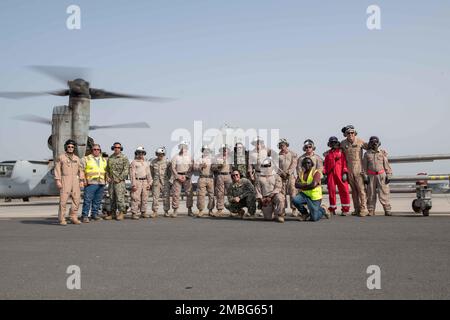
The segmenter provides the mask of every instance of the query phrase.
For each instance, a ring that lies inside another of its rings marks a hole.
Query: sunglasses
[[[349,132],[346,134],[353,135],[356,133],[353,131]]]
[[[241,175],[239,174],[231,174],[232,177],[239,176]]]
[[[69,148],[73,149],[75,147],[73,146],[67,146],[68,150]]]
[[[308,145],[304,147],[307,149],[312,149],[312,146]]]
[[[114,149],[121,149],[120,145],[119,147],[114,147]]]
[[[99,148],[95,149],[91,149],[94,151],[100,151],[102,149],[97,149]]]

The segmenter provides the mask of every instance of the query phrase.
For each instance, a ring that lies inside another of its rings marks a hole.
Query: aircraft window
[[[33,173],[36,173],[36,169],[33,169]]]
[[[0,165],[0,177],[11,177],[14,165]]]

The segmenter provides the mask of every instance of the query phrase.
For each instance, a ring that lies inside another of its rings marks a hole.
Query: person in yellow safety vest
[[[308,156],[302,160],[301,165],[302,169],[299,175],[298,180],[295,185],[300,191],[293,200],[293,203],[302,215],[300,220],[306,221],[309,215],[311,221],[319,221],[323,216],[330,217],[330,215],[325,206],[321,204],[322,200],[322,192],[321,181],[322,175],[320,171],[315,168],[312,160]],[[308,209],[304,208],[306,204]]]
[[[101,146],[95,143],[92,147],[92,154],[84,157],[81,162],[82,169],[83,169],[85,178],[84,181],[84,195],[82,211],[82,223],[89,223],[89,213],[91,210],[91,220],[95,221],[102,220],[98,213],[100,208],[106,181],[106,171],[107,161],[101,156]]]

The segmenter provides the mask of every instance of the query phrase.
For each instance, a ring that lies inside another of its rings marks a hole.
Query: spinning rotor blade
[[[90,91],[91,99],[101,99],[120,98],[133,99],[146,101],[159,102],[165,102],[173,100],[174,99],[169,98],[152,96],[147,96],[135,95],[118,93],[106,91],[107,90],[97,89],[91,88]]]
[[[66,85],[68,80],[73,80],[79,78],[86,80],[90,78],[90,69],[86,68],[77,67],[59,66],[49,66],[37,65],[35,66],[29,66],[29,68],[46,75]]]
[[[49,119],[42,117],[34,115],[21,115],[13,117],[13,119],[30,122],[39,123],[49,125],[53,124],[51,123],[53,122]]]
[[[69,90],[57,90],[59,91],[39,92],[0,92],[0,97],[6,98],[9,99],[19,99],[33,97],[37,96],[50,95],[62,96],[66,96],[69,94]]]
[[[118,128],[116,129],[123,128],[150,128],[150,126],[145,122],[136,122],[134,123],[115,124],[111,125],[94,125],[89,127],[89,130],[108,129],[111,128]]]

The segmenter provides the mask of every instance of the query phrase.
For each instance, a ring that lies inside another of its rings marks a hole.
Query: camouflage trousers
[[[117,210],[125,214],[127,209],[126,201],[125,200],[126,192],[126,188],[125,181],[123,181],[118,183],[112,182],[109,185],[109,189],[108,189],[110,197],[111,207],[111,214],[115,214]]]
[[[271,203],[265,206],[263,204],[262,209],[263,213],[265,221],[266,220],[271,220],[275,217],[284,217],[285,201],[285,197],[283,194],[277,193],[279,194],[274,195],[272,199]]]
[[[163,201],[163,208],[164,212],[166,212],[170,210],[170,184],[168,180],[163,183],[165,184],[161,183],[158,179],[153,181],[152,190],[153,199],[152,206],[152,211],[157,212],[159,207],[159,201],[162,191]]]
[[[255,214],[256,210],[256,198],[254,194],[252,194],[244,198],[241,198],[239,202],[238,203],[234,202],[228,202],[225,204],[225,208],[229,210],[230,212],[234,213],[238,213],[240,209],[242,209],[245,207],[247,207],[249,213],[253,215]]]
[[[349,170],[348,175],[348,181],[350,185],[352,198],[355,210],[355,212],[360,213],[362,210],[363,212],[367,210],[367,200],[366,191],[362,175],[361,176],[361,171],[357,170],[353,171]]]
[[[206,195],[208,195],[208,207],[207,205],[208,210],[212,210],[214,207],[214,179],[212,178],[200,177],[198,181],[198,190],[197,203],[197,207],[200,211],[205,209],[206,199]]]
[[[296,209],[292,202],[298,192],[296,188],[295,187],[295,179],[294,175],[289,175],[286,179],[282,179],[282,189],[281,191],[284,198],[284,208],[288,207],[287,197],[289,196],[289,206],[294,212]]]
[[[225,197],[228,189],[232,183],[231,177],[228,173],[228,175],[219,175],[216,177],[215,184],[215,190],[217,201],[217,209],[219,210],[223,210],[224,208]]]
[[[139,212],[144,213],[146,213],[147,209],[148,195],[148,182],[147,180],[143,180],[139,181],[139,179],[136,183],[137,190],[135,191],[131,191],[131,210],[132,214],[138,214]]]
[[[180,180],[176,180],[173,182],[172,189],[172,208],[174,209],[178,209],[179,205],[182,187],[184,187],[184,190],[187,196],[186,207],[188,208],[192,208],[193,204],[193,194],[192,183],[190,178],[185,178],[187,179],[183,182],[178,181]]]

